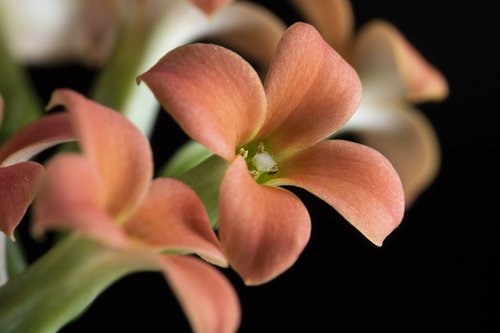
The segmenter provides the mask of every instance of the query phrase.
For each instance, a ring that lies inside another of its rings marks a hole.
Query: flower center
[[[263,143],[260,143],[255,146],[250,146],[248,150],[244,148],[240,148],[239,154],[245,158],[250,173],[256,181],[260,183],[264,182],[271,177],[275,176],[279,172],[278,163],[273,159],[272,155],[267,152]]]

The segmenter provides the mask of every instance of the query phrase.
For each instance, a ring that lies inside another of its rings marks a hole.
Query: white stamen
[[[277,164],[273,159],[270,154],[264,151],[263,151],[256,154],[255,155],[252,159],[252,161],[258,172],[262,173],[266,172],[267,173],[276,172],[277,170]]]

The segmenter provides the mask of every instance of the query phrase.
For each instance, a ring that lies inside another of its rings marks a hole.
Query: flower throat
[[[278,163],[273,159],[272,155],[268,153],[265,149],[265,145],[261,142],[256,145],[250,145],[248,150],[244,148],[240,148],[239,153],[245,160],[250,173],[255,180],[259,183],[263,183],[270,179],[275,177],[279,171]]]

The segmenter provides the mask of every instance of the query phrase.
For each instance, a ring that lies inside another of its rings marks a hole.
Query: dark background
[[[499,127],[496,122],[498,110],[498,33],[498,18],[494,16],[493,1],[359,1],[352,0],[357,26],[373,18],[384,18],[396,25],[412,44],[445,75],[450,85],[450,96],[445,102],[423,104],[418,106],[434,125],[441,143],[443,163],[438,178],[407,212],[401,225],[386,240],[381,248],[374,246],[346,222],[330,207],[305,192],[297,191],[309,208],[313,223],[311,240],[296,264],[284,274],[266,285],[247,288],[231,270],[224,270],[238,291],[243,312],[240,332],[410,332],[414,331],[467,332],[499,332],[500,300],[497,288],[500,281],[498,182]],[[190,328],[175,298],[160,273],[136,273],[123,278],[104,292],[80,318],[65,327],[61,332],[190,332]],[[28,68],[42,97],[47,101],[52,89],[64,86],[86,92],[95,72],[77,65],[49,68]],[[152,143],[159,161],[171,152],[165,150],[164,140],[180,144],[186,137],[165,113],[161,113]],[[272,3],[267,6],[290,24],[302,18],[284,1],[257,1]],[[47,244],[35,243],[23,233],[23,240],[28,247],[28,259],[33,260],[46,249]]]

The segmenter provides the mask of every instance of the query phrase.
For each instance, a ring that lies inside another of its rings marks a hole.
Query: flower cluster
[[[402,221],[404,212],[432,180],[439,165],[438,143],[430,124],[411,104],[445,98],[447,91],[446,80],[388,22],[372,22],[355,34],[349,1],[292,1],[305,20],[288,26],[267,10],[247,2],[178,0],[160,1],[44,1],[38,6],[48,12],[35,22],[14,18],[27,13],[24,1],[0,2],[2,12],[14,13],[0,25],[0,55],[5,54],[5,62],[0,67],[0,122],[5,114],[6,131],[2,131],[0,158],[0,330],[54,332],[69,322],[109,285],[128,273],[140,271],[160,271],[172,288],[195,332],[236,332],[241,321],[239,298],[222,269],[233,269],[247,285],[263,285],[285,272],[297,261],[309,240],[312,222],[307,208],[293,188],[302,188],[325,202],[377,247]],[[55,89],[44,114],[18,63],[55,63],[70,59],[100,68],[96,82],[88,96],[68,88]],[[16,228],[31,207],[29,230],[35,239],[50,231],[62,234],[54,247],[19,275],[7,268],[5,242],[15,243]],[[158,110],[166,110],[191,139],[155,174],[149,138]],[[361,138],[357,143],[342,138],[345,132],[353,132]],[[37,161],[37,154],[52,147],[49,159]],[[6,82],[18,82],[15,89],[6,89]],[[18,317],[29,312],[29,321]],[[214,42],[199,42],[206,37]]]

